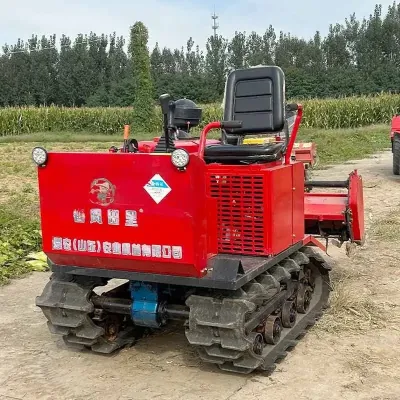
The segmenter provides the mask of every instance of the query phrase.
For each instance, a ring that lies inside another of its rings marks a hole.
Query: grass
[[[0,136],[0,144],[5,143],[89,143],[87,142],[96,143],[114,143],[120,141],[122,136],[114,135],[95,134],[88,132],[76,133],[78,132],[41,132],[27,135],[4,136]],[[157,135],[147,134],[141,134],[140,139],[150,139]]]
[[[387,215],[382,219],[380,219],[373,224],[372,225],[371,230],[374,237],[378,240],[384,240],[390,242],[396,242],[400,236],[400,209],[394,209]]]
[[[385,125],[376,125],[368,127],[351,129],[336,129],[326,130],[306,128],[301,128],[298,137],[298,142],[315,142],[317,145],[317,150],[321,166],[365,158],[375,153],[390,148],[389,133],[389,128]],[[59,144],[70,144],[72,149],[79,143],[92,144],[97,149],[102,149],[106,150],[112,144],[120,144],[122,141],[122,131],[120,135],[104,135],[87,132],[78,133],[74,132],[45,132],[28,135],[8,136],[0,137],[0,145],[10,143],[40,143],[48,145]],[[160,133],[143,133],[131,135],[140,140],[147,140],[160,135]]]
[[[315,142],[317,145],[317,151],[321,166],[325,166],[331,164],[335,164],[352,160],[362,159],[370,156],[377,152],[390,148],[389,127],[385,125],[376,125],[368,127],[352,129],[319,130],[306,128],[300,130],[298,141],[309,142]]]
[[[383,328],[395,321],[397,317],[390,305],[376,302],[373,294],[377,284],[381,278],[375,264],[373,270],[370,269],[370,257],[359,252],[348,265],[337,265],[332,274],[332,290],[329,302],[329,308],[324,316],[317,324],[316,331],[322,331],[335,334],[342,334],[346,332],[357,334],[367,333],[371,330]],[[392,248],[398,241],[400,234],[400,209],[394,209],[383,217],[376,218],[371,222],[368,232],[371,242],[386,243]],[[393,251],[394,256],[380,252],[381,262],[388,269],[392,264],[397,268],[398,262],[395,247]],[[366,248],[365,252],[371,251]]]
[[[10,196],[8,201],[0,205],[0,224],[1,228],[0,235],[0,285],[7,283],[13,278],[21,277],[34,270],[43,270],[43,265],[28,263],[28,258],[31,253],[39,251],[41,246],[40,225],[37,217],[38,213],[37,202],[35,203],[22,194]]]
[[[333,279],[332,289],[328,311],[318,323],[316,329],[331,333],[342,333],[345,331],[355,333],[365,332],[375,328],[383,327],[386,321],[390,318],[388,313],[379,305],[373,302],[370,296],[361,295],[358,291],[354,290],[350,282],[354,277],[345,276],[347,277]]]

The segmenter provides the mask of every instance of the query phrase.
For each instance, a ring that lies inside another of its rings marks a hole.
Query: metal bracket
[[[224,258],[220,257],[213,260],[212,265],[212,279],[225,281],[229,281],[231,282],[236,280],[239,274],[244,275],[244,270],[241,261],[237,259],[228,258]]]

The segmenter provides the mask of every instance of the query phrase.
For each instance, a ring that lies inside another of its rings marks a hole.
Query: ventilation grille
[[[261,255],[265,254],[264,238],[263,179],[263,175],[229,175],[225,174],[221,175],[211,174],[209,177],[209,188],[211,197],[217,198],[217,219],[218,251],[222,253],[251,255]]]

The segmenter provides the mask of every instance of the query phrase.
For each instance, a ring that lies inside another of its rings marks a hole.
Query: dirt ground
[[[333,276],[334,288],[331,308],[318,325],[314,327],[271,376],[256,374],[241,376],[224,373],[215,368],[201,364],[188,346],[182,330],[173,329],[163,334],[143,339],[134,346],[109,357],[67,350],[60,339],[49,334],[44,317],[34,304],[35,296],[40,294],[50,273],[36,273],[24,279],[14,281],[0,290],[0,400],[19,399],[135,399],[197,399],[233,400],[254,399],[320,399],[369,400],[400,399],[400,242],[395,240],[400,229],[397,213],[400,209],[400,180],[391,175],[391,153],[383,153],[371,159],[349,163],[318,172],[317,176],[335,179],[345,178],[353,168],[357,168],[364,178],[368,237],[364,248],[356,250],[349,259],[344,249],[330,247],[328,251],[337,262]]]

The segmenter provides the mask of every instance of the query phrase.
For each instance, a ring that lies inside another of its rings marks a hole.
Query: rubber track
[[[305,247],[285,261],[269,270],[229,297],[211,297],[194,295],[188,298],[187,304],[190,308],[189,324],[186,330],[186,336],[190,344],[195,346],[201,359],[207,363],[217,364],[220,369],[231,372],[247,374],[257,370],[261,370],[271,373],[275,369],[277,364],[285,358],[288,351],[294,348],[307,331],[321,316],[327,304],[330,292],[329,275],[330,266],[322,255],[310,247]],[[304,266],[309,266],[317,277],[312,301],[307,313],[297,315],[297,321],[294,327],[289,329],[283,328],[281,340],[275,345],[265,345],[262,355],[258,355],[253,352],[252,332],[246,334],[245,323],[259,312],[259,322],[263,321],[274,311],[280,308],[281,304],[292,296],[294,287],[295,291]],[[280,307],[275,307],[278,302]]]
[[[88,281],[83,284],[69,277],[52,274],[49,281],[43,291],[42,295],[36,298],[36,305],[41,308],[48,321],[47,323],[51,333],[59,335],[62,335],[64,341],[67,346],[79,349],[88,348],[97,353],[109,354],[121,347],[134,343],[135,338],[131,330],[122,331],[114,341],[110,342],[104,337],[105,331],[103,327],[96,325],[93,320],[94,306],[90,300],[93,288],[105,284],[98,281]]]

